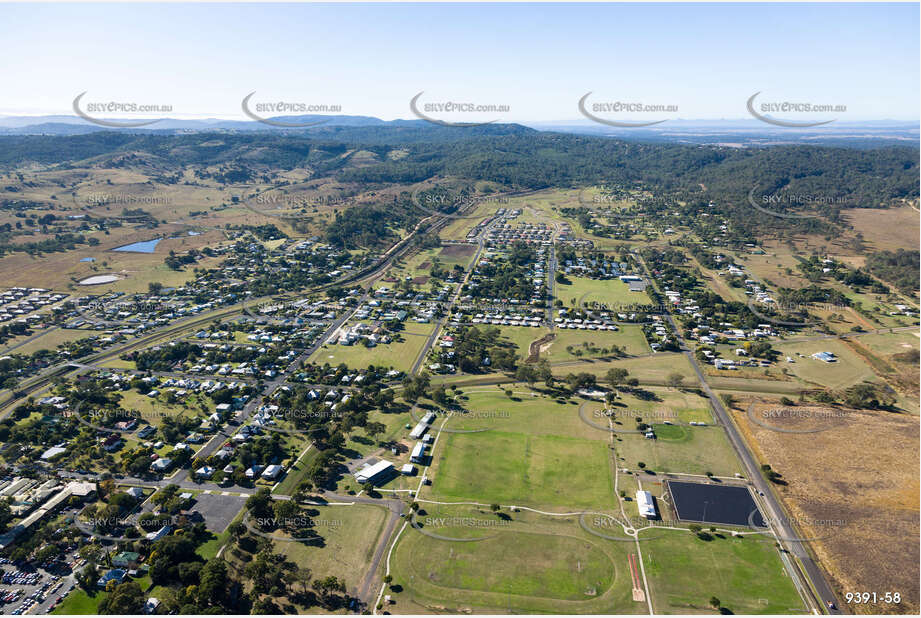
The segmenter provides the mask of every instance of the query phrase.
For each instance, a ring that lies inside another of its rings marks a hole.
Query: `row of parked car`
[[[26,586],[35,585],[41,577],[39,573],[35,572],[28,572],[17,570],[16,571],[4,574],[0,580],[0,583],[11,585],[22,585]]]

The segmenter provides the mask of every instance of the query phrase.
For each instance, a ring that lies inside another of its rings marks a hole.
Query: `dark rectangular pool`
[[[748,487],[740,486],[673,481],[667,481],[667,485],[680,521],[743,526],[765,527],[765,523]]]

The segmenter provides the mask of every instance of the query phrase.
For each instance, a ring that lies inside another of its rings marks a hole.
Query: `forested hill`
[[[407,127],[322,127],[302,135],[201,133],[164,136],[105,132],[69,137],[39,136],[0,137],[0,165],[7,168],[30,164],[66,164],[94,158],[93,164],[103,166],[107,155],[146,153],[164,167],[221,165],[257,171],[310,167],[320,176],[336,176],[339,180],[369,183],[415,183],[435,176],[496,181],[509,186],[528,188],[581,186],[600,183],[635,184],[690,198],[739,202],[755,187],[760,195],[778,191],[832,198],[837,209],[851,206],[880,207],[896,199],[918,197],[919,150],[910,146],[862,150],[811,146],[779,146],[743,149],[726,147],[630,142],[601,137],[541,132],[516,125],[493,125],[465,128],[420,125]],[[371,162],[358,166],[348,165],[348,153],[358,150],[374,154]]]

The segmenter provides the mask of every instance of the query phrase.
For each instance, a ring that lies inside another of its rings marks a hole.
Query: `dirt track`
[[[529,346],[529,354],[524,363],[535,363],[539,360],[541,347],[545,344],[555,339],[555,333],[548,333],[541,338],[532,342]]]

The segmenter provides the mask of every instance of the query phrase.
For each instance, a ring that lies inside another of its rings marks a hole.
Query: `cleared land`
[[[875,375],[871,368],[844,343],[835,339],[822,340],[793,343],[779,343],[774,346],[784,357],[788,356],[794,359],[794,363],[780,363],[791,374],[799,378],[805,384],[813,387],[822,386],[833,389],[845,388],[866,380],[875,380]],[[839,359],[835,362],[829,363],[812,358],[812,354],[825,351],[833,353]]]
[[[774,403],[757,403],[751,412],[755,418],[784,429],[811,433],[796,433],[776,431],[753,422],[746,412],[749,402],[743,402],[732,414],[757,457],[782,475],[786,483],[775,488],[804,537],[815,539],[811,545],[840,595],[847,591],[879,590],[900,591],[903,600],[900,606],[877,604],[848,606],[842,609],[864,613],[917,613],[919,606],[918,586],[919,544],[919,484],[916,465],[919,453],[919,429],[917,417],[876,411],[844,411],[844,415],[822,416],[818,413],[828,408],[796,408],[801,412],[812,410],[813,414],[762,415],[781,407]]]
[[[386,507],[362,504],[308,507],[308,512],[316,525],[312,528],[323,540],[314,543],[274,540],[273,544],[276,552],[283,553],[300,567],[310,568],[314,578],[332,575],[344,580],[348,593],[354,594],[365,575],[389,514]]]
[[[646,292],[631,292],[628,285],[618,279],[603,280],[580,277],[568,277],[570,284],[556,284],[556,296],[569,306],[582,306],[586,303],[590,305],[600,303],[614,309],[636,305],[651,305],[651,300]]]
[[[631,377],[637,377],[641,383],[664,384],[669,375],[673,373],[680,373],[688,384],[694,375],[693,370],[686,356],[678,353],[659,353],[651,356],[624,359],[613,361],[595,361],[587,360],[580,362],[562,362],[553,364],[552,369],[554,376],[562,377],[570,373],[578,373],[583,372],[596,375],[600,381],[608,370],[614,368],[622,368],[627,369]]]
[[[654,424],[653,428],[657,439],[648,439],[639,433],[631,433],[619,434],[616,439],[615,448],[618,458],[618,466],[637,470],[639,462],[643,462],[648,470],[653,470],[658,473],[684,473],[702,475],[709,472],[719,476],[730,476],[743,470],[721,427],[713,426],[702,427],[698,426]]]
[[[842,214],[854,228],[856,232],[862,233],[864,238],[875,250],[895,250],[899,248],[917,247],[919,234],[919,220],[918,211],[908,206],[898,208],[876,209],[859,208],[842,210]]]
[[[448,427],[461,430],[488,429],[474,433],[444,433],[440,436],[433,473],[433,496],[445,501],[474,500],[488,503],[538,505],[566,510],[584,507],[598,508],[614,505],[613,482],[607,438],[580,420],[576,405],[559,403],[547,397],[529,398],[524,394],[517,403],[488,393],[467,404],[468,416],[452,418]],[[478,394],[470,393],[471,401]]]
[[[641,533],[644,568],[652,590],[653,605],[656,613],[713,613],[713,608],[709,606],[710,598],[717,597],[722,606],[737,614],[767,614],[806,613],[795,587],[783,567],[779,554],[773,545],[750,538],[741,539],[723,535],[715,536],[711,541],[705,541],[688,532],[656,529]]]
[[[454,542],[434,538],[410,527],[403,531],[391,561],[395,581],[403,590],[393,595],[395,604],[386,609],[393,613],[595,613],[624,614],[643,613],[647,605],[632,601],[627,555],[632,546],[592,536],[580,528],[577,517],[552,517],[526,512],[513,512],[503,509],[501,518],[487,508],[442,506],[423,504],[424,513],[415,518],[425,531],[451,538],[486,538],[475,542]]]
[[[640,326],[634,325],[620,325],[618,331],[595,331],[564,329],[556,329],[554,340],[543,346],[540,354],[541,358],[547,358],[550,362],[578,360],[584,358],[593,358],[609,356],[612,346],[618,346],[631,355],[642,355],[651,353],[651,349],[648,344]]]
[[[29,355],[40,350],[48,350],[53,351],[60,345],[67,342],[74,341],[102,333],[102,331],[57,328],[57,329],[47,331],[28,342],[11,349],[19,343],[30,337],[20,337],[9,342],[4,346],[7,352],[18,354]]]
[[[613,482],[608,463],[608,450],[604,442],[551,436],[529,436],[524,434],[490,431],[474,434],[449,434],[445,436],[443,459],[435,472],[434,495],[443,500],[475,500],[508,504],[522,504],[548,506],[559,505],[565,508],[595,507],[612,503],[611,489]]]
[[[433,323],[423,324],[406,321],[404,330],[399,332],[403,339],[402,341],[379,345],[369,348],[358,342],[350,346],[325,344],[311,356],[310,361],[322,365],[327,363],[333,366],[343,363],[354,369],[365,368],[370,365],[391,367],[404,372],[409,371],[435,327]]]

